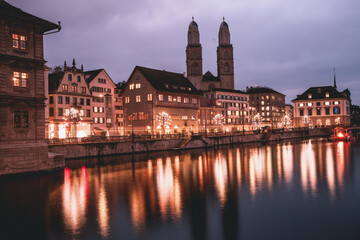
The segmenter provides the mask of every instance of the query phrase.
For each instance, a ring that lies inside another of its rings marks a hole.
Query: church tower
[[[186,57],[187,73],[187,77],[197,89],[201,89],[202,73],[202,48],[200,42],[198,26],[196,22],[195,23],[194,18],[193,17],[188,29],[188,44],[186,48]]]
[[[234,89],[234,70],[233,51],[233,47],[231,43],[230,42],[230,34],[228,25],[223,18],[223,22],[220,24],[219,35],[219,45],[217,49],[217,63],[218,75],[221,81],[221,87],[223,88],[230,89]]]

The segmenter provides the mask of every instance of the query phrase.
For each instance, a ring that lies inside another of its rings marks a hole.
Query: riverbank
[[[214,147],[222,145],[228,145],[245,143],[258,142],[278,141],[290,139],[303,139],[311,137],[328,137],[330,134],[330,129],[306,129],[300,130],[279,132],[268,134],[235,135],[203,137],[201,136],[196,136],[174,139],[154,139],[129,142],[111,142],[93,143],[58,145],[49,145],[49,151],[54,153],[63,154],[66,160],[79,158],[98,157],[123,154],[151,152],[170,150],[179,150],[199,148]]]

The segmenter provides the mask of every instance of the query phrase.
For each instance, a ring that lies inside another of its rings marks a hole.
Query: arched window
[[[192,74],[198,74],[199,70],[199,67],[197,63],[193,63],[191,66],[191,70]]]

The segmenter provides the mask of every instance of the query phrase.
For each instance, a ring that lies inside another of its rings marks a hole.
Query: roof
[[[311,94],[311,99],[325,99],[344,98],[348,98],[347,96],[340,92],[332,86],[322,86],[318,87],[311,87],[305,91],[305,92],[300,95],[298,95],[296,99],[295,99],[291,101],[304,100],[309,100],[309,94]],[[329,97],[324,96],[326,95],[324,94],[329,93]]]
[[[49,79],[49,92],[54,91],[56,91],[58,88],[64,75],[64,73],[62,70],[61,72],[57,72],[51,73],[48,75]]]
[[[30,22],[42,27],[43,31],[45,32],[53,29],[57,29],[58,25],[30,14],[23,11],[19,8],[17,8],[11,5],[3,0],[0,0],[0,16],[3,17],[8,17],[13,18],[20,19],[24,21]]]
[[[251,88],[247,88],[246,93],[250,94],[254,94],[269,93],[273,93],[280,94],[284,96],[285,96],[285,95],[274,90],[270,88],[266,87],[249,87]]]
[[[208,92],[217,92],[215,91],[224,92],[229,92],[243,94],[249,94],[245,92],[244,91],[231,89],[217,88],[213,88],[210,90],[205,91]]]
[[[88,84],[103,70],[105,69],[96,69],[98,70],[93,70],[84,72],[85,76],[85,79]]]
[[[146,78],[149,82],[156,90],[166,92],[171,92],[182,93],[187,94],[202,95],[202,92],[196,89],[194,85],[182,74],[170,72],[163,70],[159,70],[147,68],[146,67],[136,66],[134,70],[138,69]]]
[[[221,81],[219,77],[215,77],[210,71],[207,71],[203,76],[202,81]]]

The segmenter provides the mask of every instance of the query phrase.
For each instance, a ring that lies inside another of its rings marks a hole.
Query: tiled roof
[[[182,74],[170,72],[163,70],[159,70],[147,68],[139,66],[136,66],[134,70],[139,69],[139,70],[156,90],[166,92],[171,92],[182,93],[187,94],[202,95],[202,92],[197,90],[193,84]]]
[[[85,79],[88,84],[103,70],[105,69],[96,69],[98,70],[93,70],[84,72],[85,76]]]
[[[244,91],[231,89],[215,88],[210,89],[212,90],[208,90],[205,92],[217,92],[215,91],[224,92],[229,92],[243,94],[249,94],[245,92]]]
[[[48,21],[32,15],[23,11],[22,10],[11,5],[3,0],[0,0],[0,16],[1,18],[5,17],[9,17],[19,19],[36,24],[43,27],[44,32],[54,29],[58,28],[58,25],[55,24]]]
[[[311,94],[311,99],[315,99],[336,98],[348,98],[347,96],[341,93],[331,86],[322,86],[318,87],[312,87],[308,89],[303,93],[300,95],[298,95],[296,99],[295,99],[291,101],[304,100],[309,100],[309,94]],[[329,97],[326,97],[326,93],[329,93]]]
[[[275,93],[280,94],[285,96],[285,95],[274,90],[270,88],[266,87],[251,87],[247,89],[246,93],[250,94],[265,93]]]
[[[210,71],[207,71],[203,76],[202,81],[221,81],[219,77],[215,77]]]
[[[64,72],[62,71],[60,72],[55,72],[48,75],[49,79],[49,92],[54,91],[56,91],[57,90],[64,75]]]

